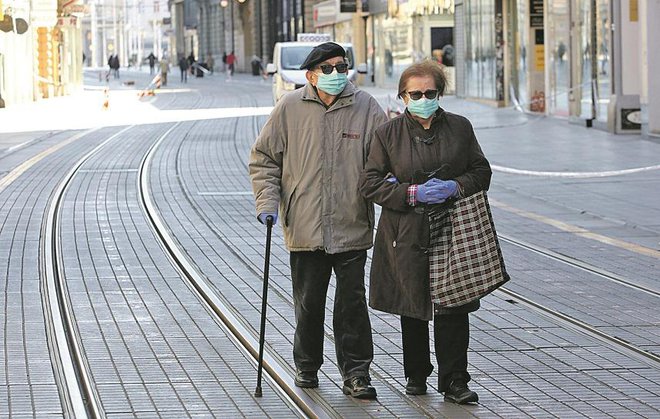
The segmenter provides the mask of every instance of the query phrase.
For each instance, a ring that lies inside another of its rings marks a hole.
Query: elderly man
[[[265,223],[268,216],[278,221],[278,209],[290,260],[296,323],[293,352],[296,369],[295,385],[305,388],[318,387],[318,371],[323,362],[324,314],[327,292],[332,270],[337,278],[333,315],[333,325],[337,362],[344,381],[343,393],[357,398],[370,399],[376,398],[376,391],[371,385],[369,369],[373,356],[373,343],[365,296],[364,275],[367,249],[371,247],[374,222],[373,205],[361,197],[358,190],[358,180],[366,160],[370,142],[375,128],[387,121],[386,115],[375,99],[348,82],[348,67],[345,50],[339,44],[328,42],[317,46],[312,50],[300,68],[307,69],[305,86],[284,96],[277,104],[251,150],[249,169],[256,201],[256,213],[259,221]]]

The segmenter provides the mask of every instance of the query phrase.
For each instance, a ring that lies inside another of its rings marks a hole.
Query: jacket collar
[[[339,96],[331,106],[326,111],[330,111],[342,108],[353,104],[355,100],[355,94],[358,89],[349,80],[344,89],[339,95]],[[308,83],[304,86],[304,90],[302,100],[307,101],[314,101],[324,106],[326,106],[324,102],[319,97],[315,87]]]

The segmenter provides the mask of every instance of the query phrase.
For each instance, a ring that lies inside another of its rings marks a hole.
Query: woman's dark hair
[[[444,95],[447,82],[447,77],[442,67],[434,60],[428,59],[413,64],[403,71],[400,78],[398,90],[398,97],[402,97],[405,91],[408,80],[413,77],[425,77],[430,76],[435,80],[435,84],[440,96]]]

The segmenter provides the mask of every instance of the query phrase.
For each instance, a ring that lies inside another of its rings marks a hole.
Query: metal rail
[[[193,289],[212,312],[218,316],[220,323],[225,329],[238,348],[242,348],[256,367],[258,355],[258,341],[252,329],[241,320],[230,307],[212,288],[181,249],[161,218],[149,191],[148,178],[148,171],[155,151],[158,147],[180,123],[177,123],[162,135],[151,147],[146,154],[140,166],[139,173],[139,192],[143,209],[156,234],[160,239],[174,265],[189,282]],[[288,367],[278,355],[270,350],[264,350],[264,369],[273,386],[280,394],[301,416],[324,418],[329,417],[340,417],[333,410],[331,406],[317,397],[313,397],[303,390],[295,386]]]
[[[204,220],[209,229],[216,237],[231,252],[234,257],[242,262],[246,269],[253,273],[255,277],[259,278],[262,274],[254,265],[241,254],[233,249],[232,244],[224,237],[218,233],[214,227],[207,222],[204,214],[197,209],[197,206],[188,193],[179,175],[178,166],[177,167],[177,177],[180,186],[188,202],[200,218]],[[402,396],[402,400],[414,409],[418,410],[421,416],[430,418],[435,417],[436,413],[428,410],[422,405],[415,402],[415,400],[406,396]],[[370,375],[380,380],[382,384],[388,387],[394,394],[401,393],[401,389],[389,383],[385,377],[373,368],[370,371]],[[293,309],[293,303],[287,293],[279,288],[277,284],[270,283],[269,289],[285,302]],[[246,162],[240,157],[244,154],[238,147],[239,145],[235,140],[234,145],[234,151],[238,160],[247,172],[248,167]],[[259,132],[256,117],[253,126],[253,134],[255,139]],[[324,335],[329,341],[334,342],[334,335],[324,330]],[[324,399],[318,398],[318,403],[326,403]],[[237,131],[237,121],[233,125],[234,131]]]
[[[652,362],[655,368],[660,364],[660,355],[654,354],[615,336],[601,331],[597,328],[574,317],[562,313],[504,287],[497,291],[507,295],[533,309],[567,324],[573,329],[623,349],[632,356],[647,363]],[[589,272],[621,285],[629,287],[656,297],[660,297],[660,292],[655,290],[632,282],[620,276],[569,256],[563,255],[548,249],[525,242],[503,234],[497,234],[501,240],[521,248],[564,263],[575,268]]]
[[[559,320],[569,325],[573,329],[610,344],[614,344],[627,351],[636,358],[645,362],[652,361],[653,366],[657,368],[660,364],[660,356],[646,351],[615,336],[603,332],[592,326],[573,317],[566,315],[534,301],[517,293],[504,288],[501,288],[497,291],[503,293],[544,314]]]
[[[132,127],[123,129],[108,138],[76,162],[72,168],[59,184],[53,194],[42,229],[42,237],[40,242],[42,274],[45,282],[43,299],[46,309],[48,341],[56,370],[56,379],[63,394],[62,400],[67,416],[77,418],[102,418],[104,414],[99,398],[93,387],[93,381],[84,357],[76,327],[72,309],[66,291],[66,286],[60,261],[61,249],[58,231],[62,199],[71,181],[82,165],[108,143]]]
[[[508,235],[498,233],[498,237],[502,240],[516,246],[555,260],[559,261],[573,267],[580,269],[625,286],[647,293],[656,297],[660,297],[660,291],[633,282],[621,276],[570,256],[559,253],[512,237]]]

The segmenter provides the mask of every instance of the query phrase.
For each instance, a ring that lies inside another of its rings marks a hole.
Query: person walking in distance
[[[114,58],[113,54],[110,54],[108,58],[107,64],[108,66],[108,71],[106,74],[106,81],[109,81],[109,77],[112,72],[113,74]]]
[[[235,66],[237,59],[234,53],[234,51],[230,51],[232,52],[228,56],[227,54],[228,77],[230,78],[233,76],[234,72]]]
[[[149,65],[150,71],[150,75],[153,75],[154,73],[156,58],[152,51],[147,57],[147,58]]]
[[[190,68],[191,76],[193,73],[193,65],[196,61],[195,57],[193,52],[191,52],[189,56],[187,57],[188,65],[189,70]]]
[[[120,78],[120,72],[119,74],[120,67],[120,63],[118,55],[115,54],[112,58],[112,67],[115,80]]]
[[[181,56],[181,57],[178,64],[180,69],[181,75],[181,83],[187,83],[188,70],[189,66],[189,62],[185,57]]]
[[[206,61],[210,74],[214,74],[214,68],[215,62],[213,57],[212,54],[209,53]]]
[[[373,343],[365,296],[364,275],[367,249],[372,246],[372,232],[374,225],[373,205],[359,195],[357,182],[366,160],[366,155],[374,130],[388,119],[374,97],[357,88],[347,80],[348,67],[345,49],[336,43],[327,42],[314,47],[300,68],[306,69],[307,84],[283,97],[277,104],[251,149],[249,169],[256,205],[257,219],[263,224],[269,215],[282,224],[286,246],[289,251],[296,324],[293,347],[293,356],[296,370],[295,383],[298,387],[314,388],[319,386],[318,372],[323,362],[324,315],[328,285],[333,271],[337,279],[333,315],[333,325],[337,363],[343,379],[343,393],[356,398],[376,399],[376,390],[371,385],[369,370],[373,355]]]
[[[167,85],[167,81],[169,70],[169,63],[168,63],[166,58],[164,56],[160,61],[160,69],[161,83],[162,87]]]

